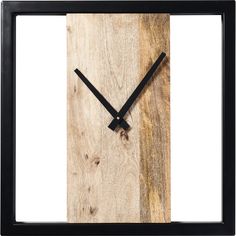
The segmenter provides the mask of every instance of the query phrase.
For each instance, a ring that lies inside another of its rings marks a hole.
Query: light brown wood
[[[163,51],[168,55],[155,74],[152,82],[143,92],[139,102],[140,116],[140,133],[143,136],[139,139],[140,143],[140,198],[141,222],[170,222],[170,92],[169,57],[170,53],[169,48],[169,15],[159,15],[142,15],[140,22],[140,39],[141,57],[140,74],[144,75],[148,69],[155,61],[158,55]]]
[[[68,180],[68,222],[170,222],[170,162],[169,139],[169,15],[115,14],[67,14],[68,82]],[[168,57],[142,95],[128,113],[126,119],[132,128],[128,133],[121,129],[117,132],[113,132],[107,127],[112,119],[110,115],[74,72],[75,67],[81,70],[90,81],[107,99],[118,111],[133,91],[162,50],[166,52]]]

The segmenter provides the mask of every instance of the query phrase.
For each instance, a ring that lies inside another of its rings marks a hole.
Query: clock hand
[[[108,127],[114,131],[118,124],[119,126],[121,120],[123,119],[123,117],[130,108],[145,86],[152,77],[152,76],[166,55],[163,51],[149,70],[143,79],[136,88],[126,102],[118,113],[117,116],[120,118],[118,119],[113,119],[111,123],[110,123]]]
[[[89,81],[82,73],[82,72],[77,69],[74,70],[74,71],[85,84],[96,97],[103,105],[106,109],[114,118],[119,119],[119,123],[120,123],[120,126],[126,130],[130,127],[129,125],[123,118],[121,119],[120,120],[118,116],[118,113],[111,105],[103,96]]]

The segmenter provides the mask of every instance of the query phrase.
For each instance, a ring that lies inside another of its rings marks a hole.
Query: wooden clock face
[[[170,222],[170,82],[169,70],[170,50],[169,45],[170,23],[168,14],[67,14],[67,59],[68,63],[67,102],[67,157],[68,161],[67,176],[67,197],[68,222],[77,223],[106,223],[110,222],[165,223]],[[114,131],[108,127],[114,118],[75,72],[77,68],[109,103],[114,109],[117,114],[158,58],[164,52],[165,56],[153,73],[150,80],[125,114],[121,118],[130,128],[126,129],[119,123]]]

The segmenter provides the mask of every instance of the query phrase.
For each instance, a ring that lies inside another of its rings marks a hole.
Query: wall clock
[[[67,14],[68,76],[68,214],[68,221],[73,222],[170,222],[170,151],[169,128],[170,124],[169,111],[169,54],[169,15],[165,14]]]
[[[2,2],[2,68],[1,83],[2,87],[1,108],[2,113],[1,190],[1,230],[3,235],[92,235],[126,235],[130,234],[151,235],[234,235],[234,104],[234,72],[235,3],[231,1],[217,1],[105,2],[30,2]]]

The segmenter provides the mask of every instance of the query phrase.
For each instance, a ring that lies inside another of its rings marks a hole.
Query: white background
[[[66,221],[66,131],[66,89],[67,85],[66,78],[66,26],[65,17],[61,16],[17,16],[16,39],[16,220],[21,221]]]
[[[171,16],[171,140],[171,221],[221,221],[221,123],[221,16]],[[16,221],[35,221],[66,221],[66,65],[66,16],[17,16],[16,83]]]

